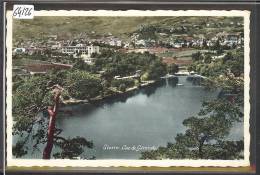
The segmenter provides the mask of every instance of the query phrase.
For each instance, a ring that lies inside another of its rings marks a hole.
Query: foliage
[[[214,60],[212,58],[208,58],[208,62],[206,60],[208,56],[206,55],[203,61],[199,59],[198,60],[199,54],[194,55],[195,60],[192,65],[189,66],[188,70],[197,72],[201,75],[208,77],[204,85],[209,89],[216,88],[218,87],[226,91],[229,91],[229,93],[236,94],[241,98],[243,97],[243,86],[244,62],[243,51],[239,50],[235,50],[237,51],[233,53],[231,52],[227,52],[223,58],[218,58]],[[239,100],[242,101],[242,99]]]
[[[125,92],[126,90],[126,85],[124,84],[120,84],[118,88],[118,90],[122,91],[120,92]]]
[[[209,64],[211,63],[212,59],[213,58],[209,55],[206,55],[204,59],[204,63]]]
[[[148,72],[148,79],[151,80],[158,80],[167,73],[166,66],[166,64],[162,64],[160,61],[155,61],[157,62],[152,63],[149,68],[147,74]]]
[[[121,91],[125,91],[127,87],[128,88],[133,87],[135,85],[135,81],[132,79],[118,79],[120,80],[114,79],[111,83],[111,84],[113,87],[117,87],[120,91],[121,88]]]
[[[210,114],[210,116],[212,116],[218,119],[220,119],[222,118],[230,122],[226,122],[231,124],[235,122],[239,122],[243,116],[243,114],[240,109],[239,105],[224,99],[218,99],[211,101],[207,101],[203,102],[201,111],[197,114],[200,116],[204,116]]]
[[[198,61],[203,59],[203,56],[201,52],[196,52],[198,53],[193,53],[192,56],[192,60],[194,61]]]
[[[88,72],[77,70],[75,70],[67,75],[66,84],[65,86],[68,90],[68,94],[69,92],[70,96],[78,99],[90,99],[95,97],[99,95],[101,90],[102,90],[101,81],[102,80],[98,77],[94,75],[89,74]]]
[[[151,25],[142,25],[138,31],[139,35],[139,39],[148,40],[155,40],[157,39],[157,35],[156,34],[157,28],[155,26]]]
[[[73,69],[77,69],[87,71],[91,71],[91,66],[84,62],[84,60],[80,58],[76,58],[78,59],[76,60],[74,66],[73,64]]]
[[[53,72],[49,74],[37,76],[20,78],[13,89],[13,106],[12,111],[14,124],[13,127],[13,135],[19,136],[19,140],[13,146],[13,156],[20,157],[27,154],[33,150],[39,149],[39,145],[45,144],[47,141],[48,117],[48,113],[46,110],[47,106],[53,105],[53,100],[52,87],[57,84],[63,85],[63,80],[66,76],[66,71],[60,71],[56,72]],[[87,140],[83,141],[81,138],[81,142],[76,145],[74,149],[78,149],[86,146]],[[55,133],[55,137],[59,137],[62,131],[57,129]],[[78,155],[80,153],[79,151],[74,153],[74,155]],[[65,137],[63,144],[67,143]],[[63,143],[58,143],[61,145]],[[33,142],[30,141],[33,140]]]
[[[238,51],[234,54],[233,54],[230,52],[227,53],[223,59],[223,64],[227,65],[226,66],[235,77],[239,77],[243,74],[244,70],[244,60],[243,53],[242,53]]]
[[[17,157],[21,157],[27,154],[28,153],[27,149],[28,151],[28,147],[24,146],[25,145],[24,141],[21,140],[19,141],[12,147],[12,151],[13,155]]]
[[[179,66],[173,63],[173,64],[168,65],[167,68],[168,73],[171,74],[177,73],[179,70]]]
[[[183,125],[188,128],[187,129],[184,134],[179,132],[175,138],[175,143],[170,143],[165,147],[160,147],[156,150],[143,152],[141,158],[142,159],[185,159],[189,158],[196,159],[238,159],[242,157],[241,153],[243,150],[243,141],[228,141],[224,139],[229,133],[231,128],[236,121],[240,121],[243,115],[240,111],[239,107],[228,101],[220,99],[208,102],[204,102],[202,110],[199,112],[197,117],[191,117],[183,121]]]
[[[78,157],[77,156],[81,155],[84,151],[85,146],[86,147],[89,148],[93,148],[93,142],[86,141],[86,139],[81,137],[75,137],[77,138],[67,139],[58,139],[60,140],[55,142],[57,142],[56,145],[61,148],[61,152],[58,152],[54,154],[53,155],[54,158],[70,159],[74,159]]]
[[[45,107],[50,105],[52,102],[48,97],[49,95],[48,84],[45,84],[49,81],[47,77],[33,77],[31,78],[26,78],[22,80],[19,81],[19,87],[18,85],[16,89],[14,89],[13,98],[13,110],[14,130],[14,134],[22,134],[23,131],[31,132],[34,123],[36,119],[37,114],[45,109]]]
[[[114,76],[121,76],[121,77],[134,75],[137,71],[141,70],[142,72],[146,72],[149,74],[148,78],[151,79],[155,80],[165,75],[167,71],[166,69],[167,69],[166,65],[162,63],[160,59],[156,56],[147,52],[143,53],[128,53],[114,52],[114,53],[108,50],[105,50],[103,54],[103,51],[100,56],[96,59],[95,63],[96,69],[100,71],[102,70],[106,72],[102,75],[106,78],[105,79],[110,81],[112,80]]]
[[[222,54],[223,52],[223,48],[220,43],[220,38],[218,38],[218,39],[214,44],[212,47],[212,49],[216,51],[218,55],[219,54]]]

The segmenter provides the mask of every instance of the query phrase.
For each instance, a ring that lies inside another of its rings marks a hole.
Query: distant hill
[[[243,19],[240,17],[36,17],[32,20],[14,20],[13,29],[13,35],[14,41],[21,40],[29,38],[43,38],[49,35],[57,35],[62,38],[68,38],[75,37],[81,34],[86,34],[95,37],[99,35],[109,34],[110,33],[115,36],[123,38],[128,38],[128,36],[132,33],[138,30],[141,25],[153,25],[162,28],[168,28],[184,26],[189,26],[192,30],[188,32],[191,34],[214,35],[218,32],[224,31],[229,32],[243,31],[243,25],[242,27]],[[199,30],[193,27],[197,25],[201,27]]]

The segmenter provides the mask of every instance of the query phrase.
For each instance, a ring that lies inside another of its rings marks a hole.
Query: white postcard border
[[[18,167],[44,166],[53,167],[128,167],[140,167],[144,166],[149,167],[167,167],[176,166],[199,167],[205,166],[224,167],[233,167],[250,166],[249,156],[250,154],[250,135],[249,128],[250,106],[250,98],[249,94],[250,76],[249,40],[250,24],[250,11],[240,10],[233,10],[229,11],[223,10],[188,10],[184,11],[182,10],[174,11],[168,10],[144,11],[138,10],[116,11],[108,10],[86,11],[79,11],[75,10],[67,11],[63,10],[53,11],[47,11],[44,10],[40,11],[35,11],[34,16],[127,16],[200,16],[233,16],[244,17],[244,94],[244,159],[240,160],[190,160],[186,159],[178,160],[130,160],[120,159],[98,160],[80,160],[58,159],[45,160],[37,159],[13,159],[12,154],[12,79],[12,12],[7,10],[7,36],[6,40],[7,50],[6,79],[6,101],[7,129],[6,127],[7,136],[6,140],[7,144],[7,167],[17,166]]]

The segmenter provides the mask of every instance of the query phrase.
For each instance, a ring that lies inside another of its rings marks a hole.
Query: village
[[[13,56],[21,55],[25,58],[29,55],[34,55],[38,56],[43,55],[47,55],[52,58],[68,56],[72,59],[77,58],[83,59],[86,64],[93,65],[95,62],[95,56],[101,53],[105,49],[110,49],[116,52],[131,53],[131,52],[140,53],[148,52],[161,58],[163,63],[170,64],[176,64],[180,67],[185,67],[192,63],[191,55],[199,51],[203,53],[212,50],[214,54],[214,48],[217,44],[226,50],[241,48],[243,45],[244,39],[241,32],[233,33],[221,32],[210,38],[205,38],[202,34],[199,38],[197,37],[186,36],[186,34],[180,35],[176,35],[174,40],[167,33],[157,33],[161,36],[168,39],[164,41],[160,40],[156,40],[148,38],[147,40],[139,38],[143,38],[137,33],[133,33],[127,41],[114,36],[110,33],[108,35],[93,39],[86,35],[84,37],[80,36],[66,40],[59,39],[59,35],[48,35],[47,39],[31,40],[20,42],[15,42],[13,50]],[[25,64],[25,67],[21,67],[14,65],[15,72],[20,72],[20,74],[30,74],[45,73],[49,70],[54,68],[65,69],[73,67],[73,64],[66,64],[54,61],[42,63],[35,60]],[[223,52],[220,55],[212,54],[216,57],[224,57]],[[96,33],[93,30],[92,33]]]

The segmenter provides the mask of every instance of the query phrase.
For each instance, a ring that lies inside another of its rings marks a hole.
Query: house
[[[31,48],[27,48],[26,53],[30,55],[36,54],[40,54],[43,55],[45,50],[48,48],[44,47],[37,47],[39,48],[35,47],[29,47]]]
[[[92,56],[92,54],[95,53],[99,54],[100,53],[99,46],[89,45],[91,46],[87,46],[87,54],[86,52],[81,54],[80,57],[81,58],[85,61],[84,62],[90,65],[94,64],[95,57],[94,59]]]
[[[116,46],[116,41],[114,40],[112,40],[107,43],[111,46]]]
[[[90,56],[94,53],[100,54],[99,46],[89,45],[91,46],[87,46],[87,52],[89,57],[92,57]]]
[[[181,48],[182,46],[182,44],[180,43],[174,43],[171,45],[175,48]]]
[[[227,35],[227,40],[231,42],[238,42],[239,38],[239,35],[237,34],[231,34]]]
[[[99,48],[99,46],[95,46],[93,45],[87,46],[84,44],[78,44],[75,46],[64,46],[61,48],[61,52],[63,53],[72,55],[73,54],[88,54],[89,56],[89,58],[92,54],[93,53],[100,53]]]
[[[109,37],[108,36],[108,40],[107,43],[111,46],[116,46],[121,47],[122,46],[122,42],[119,38]]]
[[[61,48],[61,52],[65,54],[77,54],[81,53],[82,54],[86,54],[88,50],[88,49],[85,45],[81,44],[77,44],[76,46],[64,46]]]
[[[240,41],[241,43],[239,34],[229,34],[227,35],[226,36],[226,37],[223,43],[224,45],[233,46],[234,44],[237,45]]]
[[[124,48],[129,48],[130,47],[130,43],[128,42],[127,41],[124,45]]]
[[[138,40],[134,43],[137,45],[140,45],[145,46],[146,45],[145,40],[141,39],[142,40]]]
[[[58,43],[51,46],[51,48],[52,50],[56,50],[61,48],[61,45],[62,44]]]

